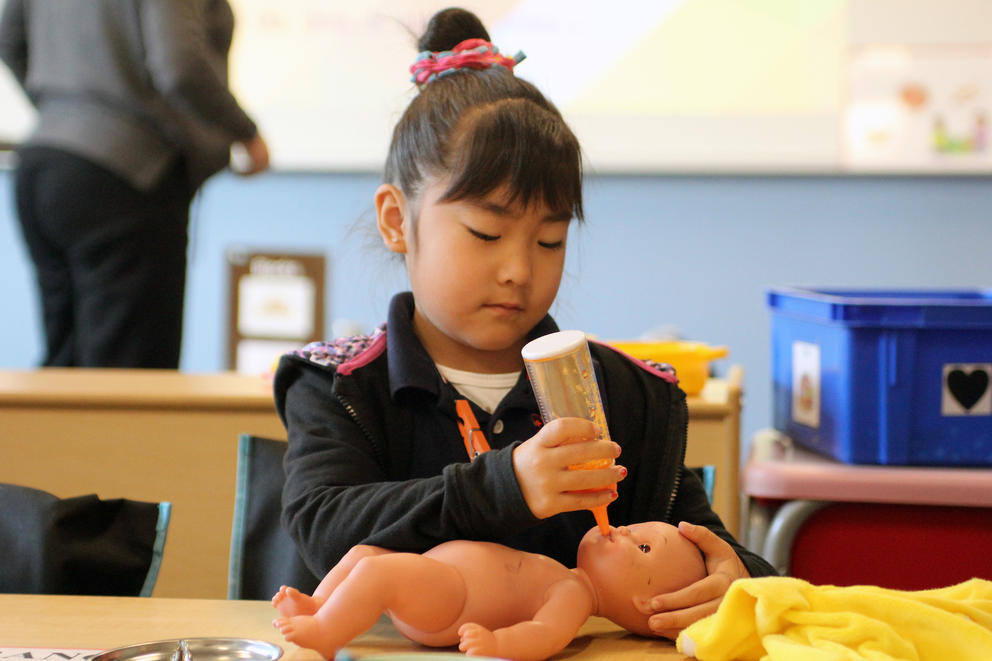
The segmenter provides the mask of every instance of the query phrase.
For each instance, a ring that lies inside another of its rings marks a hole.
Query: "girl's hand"
[[[270,156],[267,144],[261,134],[256,134],[255,136],[247,140],[236,143],[241,152],[235,151],[232,155],[233,160],[232,167],[236,174],[246,176],[257,174],[267,169],[270,164]]]
[[[597,439],[598,429],[594,423],[580,418],[559,418],[544,425],[537,434],[514,449],[513,462],[516,477],[528,507],[536,517],[543,519],[562,512],[586,509],[610,503],[617,497],[615,485],[628,474],[624,467],[611,464],[620,453],[620,446],[611,440]],[[602,468],[569,471],[569,467],[596,460],[606,460],[609,464]]]
[[[680,631],[696,621],[716,611],[731,583],[738,578],[746,578],[750,576],[743,563],[729,544],[704,526],[693,525],[683,521],[678,526],[680,533],[698,546],[704,556],[708,576],[677,591],[655,596],[649,604],[656,613],[649,618],[649,625],[654,634],[674,640]]]

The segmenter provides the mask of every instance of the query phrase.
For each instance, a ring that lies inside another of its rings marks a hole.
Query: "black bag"
[[[0,592],[14,593],[132,596],[150,596],[158,575],[170,516],[170,504],[117,499],[102,500],[94,494],[62,499],[44,491],[22,486],[0,483]]]

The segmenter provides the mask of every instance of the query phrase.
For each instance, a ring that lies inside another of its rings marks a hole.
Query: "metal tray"
[[[224,638],[192,637],[188,638],[158,641],[122,647],[106,651],[89,657],[90,661],[275,661],[282,656],[283,650],[279,646],[265,641],[237,638]]]

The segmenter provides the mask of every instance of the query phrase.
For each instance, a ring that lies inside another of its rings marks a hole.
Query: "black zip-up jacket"
[[[493,540],[521,550],[542,553],[574,568],[579,540],[595,523],[590,511],[564,513],[541,521],[529,511],[512,468],[512,449],[535,434],[540,423],[538,407],[525,372],[491,415],[472,405],[492,449],[470,463],[457,426],[454,401],[461,396],[443,379],[412,329],[413,297],[407,292],[393,297],[387,324],[371,335],[330,343],[315,343],[281,359],[274,381],[276,407],[288,430],[289,444],[285,460],[286,482],[283,494],[283,521],[311,570],[321,577],[356,543],[419,553],[450,539]],[[708,527],[733,546],[752,576],[775,574],[772,566],[737,543],[710,507],[700,480],[683,466],[688,416],[684,393],[661,372],[605,346],[591,342],[591,350],[612,439],[623,447],[619,462],[629,470],[607,512],[613,526],[657,519],[675,524],[683,520]],[[549,315],[529,335],[536,338],[558,329]]]

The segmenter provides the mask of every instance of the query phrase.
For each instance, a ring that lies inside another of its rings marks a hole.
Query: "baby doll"
[[[652,636],[648,623],[652,611],[648,604],[652,596],[681,588],[707,575],[699,549],[668,523],[648,522],[610,529],[609,535],[603,536],[598,527],[590,530],[579,543],[576,569],[570,569],[546,556],[519,551],[496,543],[460,540],[445,542],[422,554],[400,553],[374,546],[356,546],[326,575],[311,597],[285,585],[271,600],[282,616],[273,622],[288,641],[319,651],[327,660],[333,658],[337,650],[368,629],[386,612],[402,635],[421,644],[440,647],[458,644],[460,650],[470,655],[505,657],[521,661],[545,659],[566,647],[590,615],[601,615],[632,632]]]

